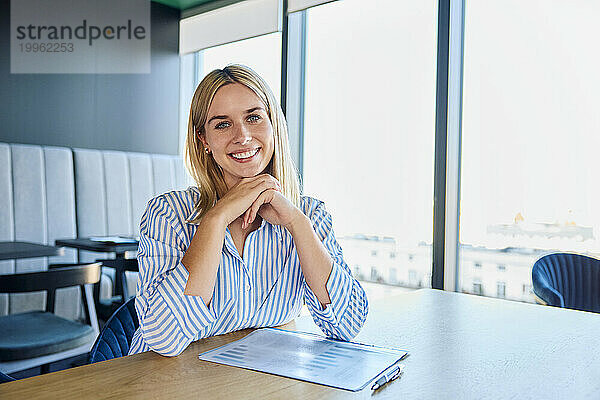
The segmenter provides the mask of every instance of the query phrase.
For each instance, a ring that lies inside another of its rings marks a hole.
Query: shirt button
[[[248,284],[246,284],[245,288],[246,292],[249,292],[250,290],[250,285]]]

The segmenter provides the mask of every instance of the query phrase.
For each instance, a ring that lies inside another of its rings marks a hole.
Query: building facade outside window
[[[504,282],[498,282],[497,285],[497,292],[496,297],[501,298],[505,298],[506,296],[506,283]]]

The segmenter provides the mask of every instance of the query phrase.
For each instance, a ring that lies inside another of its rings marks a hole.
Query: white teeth
[[[253,156],[258,152],[259,148],[250,151],[242,153],[231,154],[232,156],[233,157],[237,159],[242,159],[249,158]]]

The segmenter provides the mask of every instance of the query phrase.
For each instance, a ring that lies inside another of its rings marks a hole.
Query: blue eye
[[[215,125],[215,129],[224,129],[228,127],[229,126],[229,122],[221,122]]]
[[[261,117],[258,115],[253,114],[253,115],[248,116],[247,120],[250,122],[255,123],[259,121],[260,121]]]

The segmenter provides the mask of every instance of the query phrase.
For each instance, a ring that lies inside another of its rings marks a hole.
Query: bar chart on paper
[[[294,332],[271,328],[263,328],[255,331],[241,339],[199,355],[199,359],[203,360],[301,380],[353,391],[361,390],[384,370],[407,355],[406,351],[333,340],[309,333]]]

